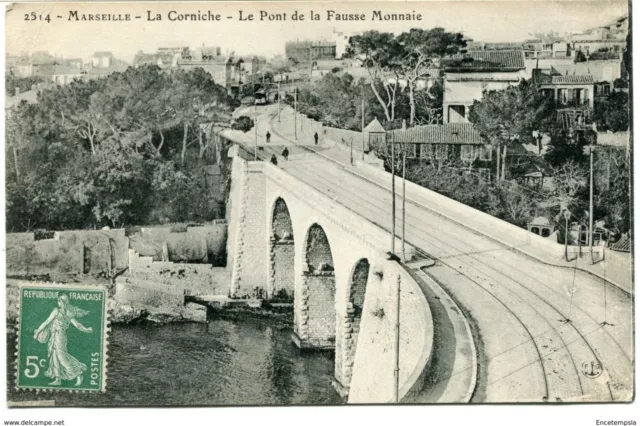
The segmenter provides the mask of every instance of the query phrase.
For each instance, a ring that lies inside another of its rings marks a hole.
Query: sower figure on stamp
[[[271,135],[269,131],[267,131],[266,136],[266,143],[270,143],[270,141]]]
[[[85,333],[92,333],[92,327],[85,327],[76,320],[76,317],[84,317],[88,312],[84,310],[71,305],[67,296],[63,295],[58,298],[56,309],[54,308],[48,318],[36,329],[33,337],[41,343],[48,343],[48,367],[45,372],[45,376],[55,379],[49,385],[60,385],[62,380],[76,380],[75,386],[79,386],[82,382],[83,378],[82,373],[87,370],[87,366],[75,358],[68,352],[67,343],[67,330],[70,324],[79,330]]]
[[[282,153],[282,155],[287,162],[288,160],[289,153],[288,148],[285,147]]]

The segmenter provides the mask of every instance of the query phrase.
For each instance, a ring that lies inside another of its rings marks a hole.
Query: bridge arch
[[[280,299],[292,299],[294,295],[294,281],[295,277],[294,268],[295,257],[294,234],[291,216],[287,204],[283,198],[278,197],[273,204],[270,217],[270,227],[271,233],[269,241],[269,270],[267,291],[269,299],[277,298]]]
[[[336,290],[335,265],[331,247],[326,233],[323,227],[317,223],[313,223],[306,231],[303,248],[303,264],[300,290],[299,313],[296,317],[296,328],[301,347],[310,347],[324,349],[331,349],[335,348],[336,324]]]
[[[370,263],[368,258],[361,258],[354,265],[349,275],[349,279],[347,287],[346,309],[339,313],[337,318],[338,326],[336,342],[335,374],[337,379],[341,386],[347,390],[349,389],[353,368],[353,364],[355,356],[361,319],[363,311],[365,295],[370,271]]]

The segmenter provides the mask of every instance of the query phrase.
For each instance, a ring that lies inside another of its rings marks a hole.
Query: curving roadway
[[[416,200],[408,199],[406,213],[406,241],[424,255],[436,260],[436,265],[424,270],[463,308],[473,330],[477,349],[478,379],[472,402],[556,402],[579,401],[630,401],[633,394],[633,345],[632,298],[626,293],[600,279],[570,267],[557,267],[544,264],[460,225],[434,212]],[[357,176],[351,167],[298,147],[292,154],[289,162],[279,161],[280,167],[368,220],[389,231],[391,222],[391,197],[390,184]],[[268,119],[273,115],[273,108],[258,108],[260,130],[271,129],[273,145],[297,144],[286,138],[281,128],[289,125],[285,116],[279,124]],[[396,231],[401,229],[401,198],[397,194]],[[268,148],[263,155],[271,156]]]

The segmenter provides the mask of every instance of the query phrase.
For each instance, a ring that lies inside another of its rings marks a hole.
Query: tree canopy
[[[481,100],[475,100],[469,111],[469,120],[485,139],[495,147],[504,149],[502,164],[502,179],[505,178],[505,163],[507,148],[533,140],[533,131],[547,131],[551,128],[555,114],[552,100],[540,94],[533,82],[523,80],[516,86],[511,86],[501,90],[485,91]]]
[[[386,121],[391,122],[396,118],[395,110],[398,96],[402,90],[401,83],[408,89],[409,104],[410,108],[409,121],[411,125],[415,124],[417,115],[416,98],[416,89],[419,81],[424,81],[430,78],[432,73],[439,74],[439,60],[446,55],[457,53],[466,43],[461,33],[450,33],[439,27],[426,30],[414,28],[397,36],[391,33],[380,32],[372,30],[350,38],[346,56],[359,58],[369,73],[371,89],[384,111]],[[383,90],[379,90],[377,81],[381,81]]]
[[[238,104],[203,70],[163,72],[157,66],[144,66],[112,74],[104,78],[85,81],[77,80],[67,85],[41,90],[36,104],[20,103],[8,112],[6,153],[7,171],[7,231],[24,231],[38,228],[65,229],[157,223],[171,221],[212,219],[221,213],[226,194],[225,182],[213,188],[204,171],[209,163],[221,163],[223,147],[213,147],[221,141],[210,134],[215,124],[229,125],[232,111]]]

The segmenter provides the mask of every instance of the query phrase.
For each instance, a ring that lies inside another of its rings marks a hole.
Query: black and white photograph
[[[597,403],[631,403],[635,397],[635,319],[633,265],[632,4],[625,1],[431,1],[423,2],[90,2],[5,4],[4,151],[6,378],[6,419],[57,418],[53,407],[145,407],[148,413],[159,407],[279,406],[284,414],[289,406],[441,405],[462,413],[471,405],[488,405],[496,416],[505,405],[582,407]],[[88,421],[102,411],[74,411]],[[198,415],[217,416],[214,407]]]

